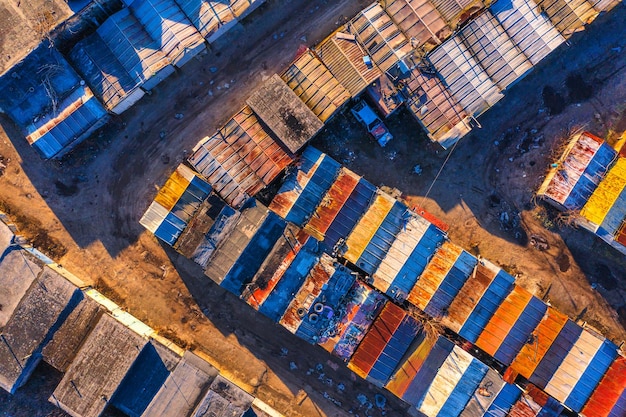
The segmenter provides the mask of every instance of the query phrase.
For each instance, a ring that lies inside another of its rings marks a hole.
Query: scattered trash
[[[159,135],[160,139],[164,139],[166,137],[166,133],[163,129],[162,131],[160,131]]]
[[[509,162],[513,162],[514,160],[514,158],[512,157],[510,157],[508,158]]]
[[[621,52],[622,48],[618,46],[619,47],[615,47],[611,49],[612,51],[617,53]]]
[[[549,165],[551,166],[550,167],[552,168],[556,168],[560,165],[557,163],[553,163]]]
[[[162,156],[161,154],[161,159],[162,163],[166,165],[169,164],[170,160],[170,157],[168,155],[164,154]]]
[[[363,394],[358,394],[357,396],[357,400],[361,405],[365,405],[368,401],[367,397]]]
[[[326,363],[329,367],[335,371],[337,371],[339,369],[339,365],[335,363],[330,360],[329,359]]]
[[[396,159],[397,155],[397,151],[391,151],[387,153],[387,157],[392,161]]]
[[[298,368],[294,361],[290,362],[289,366],[292,371],[298,369]]]
[[[375,397],[375,403],[377,408],[382,409],[385,407],[387,399],[382,395],[380,394],[376,394]]]
[[[301,38],[300,36],[300,40],[303,42],[306,42],[307,40],[307,38],[304,34]]]
[[[318,372],[322,372],[323,370],[323,365],[321,363],[317,363],[319,364],[316,364],[315,370]]]
[[[181,113],[177,113],[175,116],[175,119],[179,120],[183,118],[185,116]]]
[[[309,376],[313,374],[314,373],[314,369],[313,368],[309,368],[306,373],[307,376]]]
[[[346,391],[345,390],[345,385],[342,383],[338,383],[336,386],[337,391],[342,392]]]
[[[213,90],[210,90],[207,92],[208,96],[213,96]]]
[[[342,403],[328,394],[327,392],[323,392],[323,397],[328,400],[330,401],[337,406],[341,407],[342,405]]]
[[[494,140],[494,145],[497,146],[499,146],[500,143],[497,139],[495,142]]]
[[[209,68],[209,69],[211,73],[216,73],[218,70],[218,68],[214,66],[212,67]],[[211,83],[213,83],[212,80]]]
[[[416,164],[413,169],[413,173],[418,174],[416,175],[421,175],[423,171],[423,170],[420,164]]]
[[[282,347],[280,351],[279,356],[283,357],[287,356],[289,352],[287,348]]]
[[[535,248],[540,251],[545,251],[549,249],[549,245],[546,239],[543,237],[539,235],[534,234],[530,236],[530,244]]]
[[[224,86],[225,89],[229,89],[230,85],[229,83],[225,83]]]

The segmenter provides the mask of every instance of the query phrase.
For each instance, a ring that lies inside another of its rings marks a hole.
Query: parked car
[[[363,101],[359,101],[351,110],[352,113],[357,120],[364,124],[371,135],[377,140],[381,147],[384,147],[393,137],[387,128],[371,107],[367,105],[367,103]]]

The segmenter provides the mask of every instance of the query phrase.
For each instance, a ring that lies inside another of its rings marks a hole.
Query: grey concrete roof
[[[2,307],[0,310],[0,330],[4,327],[11,317],[16,307],[31,285],[41,272],[42,268],[31,255],[24,251],[16,248],[7,250],[0,254],[0,289],[0,304]]]

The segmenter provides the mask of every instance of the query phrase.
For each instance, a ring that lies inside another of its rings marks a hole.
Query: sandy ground
[[[307,345],[207,280],[196,265],[161,244],[137,223],[164,180],[195,144],[243,106],[246,96],[267,77],[286,68],[301,44],[313,45],[370,1],[268,0],[267,4],[214,46],[209,54],[188,64],[142,101],[61,162],[42,162],[9,121],[2,121],[0,153],[7,167],[0,179],[0,210],[6,210],[43,251],[50,253],[69,270],[88,281],[163,334],[209,356],[219,368],[247,385],[262,399],[288,416],[347,415],[349,410],[366,415],[356,396],[363,392],[372,403],[377,392],[387,396],[387,415],[404,415],[404,404],[361,380],[318,347]],[[618,341],[626,335],[609,303],[616,309],[624,306],[626,266],[623,258],[583,231],[552,227],[550,213],[533,203],[532,193],[549,163],[550,150],[563,135],[563,129],[590,122],[589,129],[602,136],[624,115],[626,42],[620,22],[626,21],[626,9],[622,4],[609,15],[599,19],[590,30],[577,35],[508,92],[507,97],[480,120],[482,127],[458,144],[426,199],[422,198],[447,155],[429,144],[406,112],[390,118],[388,124],[397,138],[384,149],[374,146],[348,113],[337,116],[315,143],[375,183],[395,187],[449,224],[451,240],[519,274],[519,282],[573,317],[589,321]],[[572,100],[564,83],[570,73],[580,73],[592,87],[592,99]],[[570,103],[559,115],[548,117],[541,97],[544,86],[552,86]],[[613,276],[614,290],[592,290],[589,283],[602,283],[597,267]],[[530,234],[542,234],[551,246],[542,253],[527,244]],[[544,137],[527,147],[524,133],[533,129],[532,137]],[[410,173],[416,163],[424,169],[421,176]],[[511,220],[503,227],[500,218],[505,210]],[[530,150],[522,154],[516,147],[521,143]],[[374,406],[367,415],[382,415]],[[343,391],[337,388],[338,381],[346,385]],[[178,113],[185,115],[181,120],[173,118]],[[0,413],[4,402],[0,392]]]

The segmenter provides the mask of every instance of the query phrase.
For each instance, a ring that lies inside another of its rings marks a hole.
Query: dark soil
[[[549,86],[545,86],[542,92],[542,97],[545,105],[548,109],[549,115],[553,116],[561,113],[565,108],[567,104],[563,96],[556,91],[553,87]]]
[[[610,268],[604,264],[598,263],[595,268],[595,277],[597,281],[601,286],[607,290],[613,290],[617,288],[618,284],[617,280],[613,274]]]
[[[565,84],[568,90],[569,96],[570,101],[575,103],[585,101],[592,97],[593,93],[593,89],[591,85],[586,82],[580,74],[572,74],[566,78]]]

